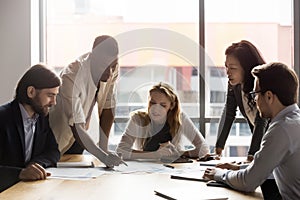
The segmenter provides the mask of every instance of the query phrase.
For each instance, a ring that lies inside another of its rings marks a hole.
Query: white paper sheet
[[[50,178],[64,179],[73,180],[82,180],[95,178],[101,175],[105,174],[105,171],[98,168],[67,168],[63,167],[65,168],[47,168],[46,171],[51,173],[51,176],[47,177]]]
[[[117,172],[125,174],[130,173],[165,173],[169,174],[176,171],[175,167],[174,169],[166,167],[161,163],[150,162],[146,161],[126,161],[126,162],[128,166],[122,165],[115,167],[114,168],[114,172]]]

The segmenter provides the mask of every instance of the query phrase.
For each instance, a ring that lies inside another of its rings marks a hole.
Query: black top
[[[226,102],[221,118],[218,129],[218,136],[216,144],[216,147],[224,148],[227,139],[232,125],[235,119],[236,115],[237,108],[238,106],[241,113],[247,121],[253,135],[252,136],[250,147],[247,155],[254,155],[260,148],[261,141],[264,134],[267,128],[268,124],[268,120],[260,117],[259,113],[258,111],[254,121],[254,127],[248,118],[244,108],[242,97],[242,92],[241,85],[232,86],[228,83],[227,95]]]
[[[155,151],[159,149],[161,143],[164,143],[172,140],[172,137],[170,133],[170,127],[168,123],[166,122],[162,129],[151,137],[147,138],[144,145],[143,150],[146,151]]]

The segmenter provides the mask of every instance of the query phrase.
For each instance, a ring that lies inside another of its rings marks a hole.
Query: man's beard
[[[36,113],[43,116],[47,116],[49,112],[48,110],[48,106],[46,107],[47,106],[42,106],[40,102],[39,96],[38,95],[36,96],[32,99],[30,99],[30,105],[35,113]]]

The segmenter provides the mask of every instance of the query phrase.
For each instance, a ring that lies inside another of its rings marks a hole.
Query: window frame
[[[199,52],[199,106],[199,118],[195,117],[191,118],[193,122],[198,123],[200,132],[201,132],[205,138],[206,128],[205,123],[211,123],[218,122],[221,117],[205,117],[205,109],[206,105],[205,98],[206,91],[205,90],[205,44],[205,0],[199,0],[199,46],[203,48]],[[300,0],[293,0],[293,15],[294,23],[293,21],[294,33],[294,65],[294,69],[299,78],[300,68]],[[39,53],[39,62],[46,62],[46,39],[47,35],[46,30],[46,0],[40,0],[39,3]],[[115,118],[115,123],[121,123],[126,121],[128,119],[120,117],[121,118]],[[244,123],[247,121],[242,117],[240,118],[236,118],[235,123]],[[300,88],[299,90],[299,96],[300,94]]]

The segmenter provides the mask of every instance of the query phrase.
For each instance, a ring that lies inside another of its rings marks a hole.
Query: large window
[[[258,47],[266,61],[281,61],[291,66],[294,65],[293,50],[293,7],[292,0],[188,0],[154,0],[150,1],[130,0],[63,0],[45,0],[46,10],[45,52],[47,64],[59,71],[79,56],[91,50],[93,40],[97,35],[108,34],[114,36],[118,40],[120,48],[120,75],[117,94],[118,100],[115,124],[110,137],[111,149],[119,140],[121,134],[124,130],[130,112],[147,106],[147,91],[152,84],[161,81],[169,82],[177,91],[181,100],[183,109],[201,129],[208,143],[213,147],[217,138],[218,121],[223,109],[226,98],[227,82],[227,76],[224,67],[225,56],[224,51],[232,43],[245,39],[250,41]],[[238,119],[231,129],[226,148],[225,153],[232,156],[244,156],[250,143],[251,133],[245,121]],[[204,35],[204,43],[205,61],[199,61],[200,39]],[[98,126],[97,118],[95,117],[89,132],[95,133]],[[202,30],[199,21],[204,20],[204,29]],[[199,12],[204,4],[205,15]],[[202,83],[200,76],[206,77]],[[239,112],[238,116],[242,118]]]
[[[241,0],[204,0],[205,20],[205,49],[209,58],[209,63],[207,62],[205,82],[209,84],[209,91],[206,91],[206,94],[210,94],[209,98],[205,98],[208,109],[205,110],[205,117],[209,119],[220,116],[224,106],[226,96],[224,96],[227,88],[227,76],[224,72],[225,53],[225,49],[233,43],[243,40],[248,40],[254,44],[260,51],[266,62],[277,61],[283,62],[290,66],[294,65],[293,48],[293,8],[292,0],[255,0],[251,1]],[[238,120],[233,125],[225,147],[225,154],[232,156],[245,155],[250,144],[251,138],[251,133],[248,124],[244,121]],[[208,120],[207,119],[206,139],[213,148],[217,135],[208,130],[216,131],[217,128]],[[239,111],[237,116],[242,117]]]
[[[54,67],[58,72],[79,56],[91,50],[94,38],[99,35],[107,34],[115,37],[119,43],[120,53],[119,59],[120,69],[120,75],[117,87],[117,104],[115,116],[115,122],[110,139],[110,144],[117,144],[125,127],[130,111],[147,107],[147,92],[152,85],[162,81],[171,84],[176,90],[181,101],[183,110],[194,119],[199,119],[199,81],[198,74],[199,61],[198,57],[199,15],[199,1],[165,0],[144,1],[134,0],[127,1],[119,0],[106,1],[102,0],[50,0],[45,2],[47,10],[46,35],[46,60],[49,66]],[[96,133],[97,125],[97,118],[95,117],[89,132]],[[95,109],[94,116],[98,113]]]

